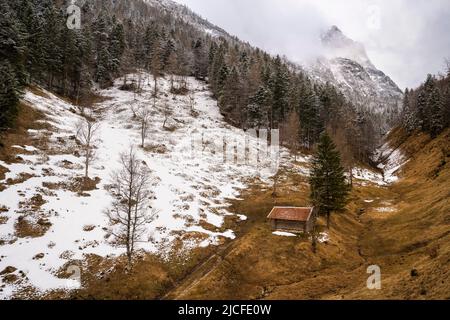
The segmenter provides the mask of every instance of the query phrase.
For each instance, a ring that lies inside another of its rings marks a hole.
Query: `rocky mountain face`
[[[334,26],[321,36],[321,40],[324,51],[322,56],[306,69],[314,79],[320,82],[329,82],[337,86],[362,112],[368,112],[380,119],[380,124],[386,129],[395,118],[400,107],[403,96],[402,92],[392,79],[373,65],[369,58],[363,45],[346,37],[338,27]]]

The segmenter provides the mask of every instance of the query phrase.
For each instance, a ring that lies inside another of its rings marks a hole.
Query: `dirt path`
[[[212,271],[222,261],[224,256],[226,256],[226,253],[236,240],[233,240],[223,247],[218,249],[217,251],[208,257],[202,262],[199,264],[189,273],[182,279],[177,282],[172,289],[167,292],[160,300],[175,300],[179,298],[183,293],[188,291],[191,287],[195,286],[201,279]]]

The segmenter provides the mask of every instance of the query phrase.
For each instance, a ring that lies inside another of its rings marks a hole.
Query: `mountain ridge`
[[[310,65],[306,69],[309,74],[316,80],[320,82],[328,82],[333,84],[337,87],[361,110],[381,115],[381,120],[385,131],[389,128],[400,111],[400,107],[403,96],[403,92],[393,80],[381,70],[377,69],[368,56],[364,45],[349,38],[336,26],[332,26],[329,30],[321,35],[321,40],[324,50],[324,54],[320,56]]]
[[[347,37],[338,26],[332,25],[327,31],[322,33],[320,38],[324,51],[312,64],[300,65],[301,70],[315,81],[322,84],[329,83],[338,89],[363,113],[369,113],[375,120],[376,126],[381,128],[380,135],[384,134],[394,125],[400,111],[403,98],[403,92],[389,76],[375,66],[370,59],[363,44]],[[185,22],[195,26],[199,30],[214,37],[222,37],[228,40],[239,39],[229,34],[223,29],[205,19],[187,7],[170,0],[145,0],[149,5],[158,7],[170,11]],[[288,62],[292,63],[288,56]]]

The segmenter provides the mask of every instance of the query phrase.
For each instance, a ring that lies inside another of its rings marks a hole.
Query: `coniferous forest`
[[[450,126],[450,66],[446,76],[437,77],[432,75],[428,75],[427,79],[419,88],[410,90],[406,89],[404,99],[401,120],[401,125],[409,132],[420,131],[428,133],[433,137],[437,136]]]
[[[3,92],[1,104],[1,126],[3,130],[14,125],[18,102],[25,85],[34,83],[73,99],[78,105],[86,104],[96,87],[108,87],[115,78],[137,70],[145,70],[158,77],[167,74],[177,75],[177,87],[183,87],[183,77],[192,76],[207,81],[222,112],[230,123],[241,128],[273,128],[281,130],[285,142],[294,128],[299,147],[308,149],[315,145],[324,129],[344,131],[340,136],[350,148],[353,158],[366,162],[378,143],[378,135],[369,114],[359,110],[330,84],[318,84],[313,81],[300,69],[285,59],[278,56],[274,57],[231,36],[212,37],[199,31],[190,24],[163,11],[147,6],[143,1],[87,1],[82,8],[82,30],[72,30],[66,27],[67,16],[62,1],[21,0],[17,1],[1,0],[1,87]]]

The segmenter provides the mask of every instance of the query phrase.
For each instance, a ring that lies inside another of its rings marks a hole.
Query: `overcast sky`
[[[337,25],[347,36],[364,44],[370,58],[376,67],[388,74],[401,88],[418,86],[425,78],[428,73],[444,72],[445,58],[450,58],[450,0],[269,0],[174,0],[188,6],[195,12],[234,35],[274,54],[284,54],[291,59],[298,62],[305,61],[318,52],[318,34],[332,25]]]

